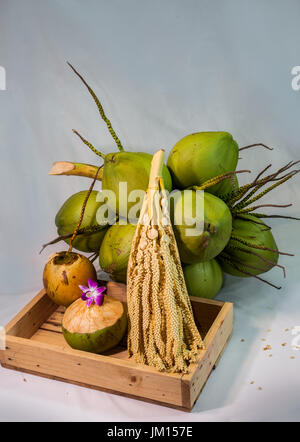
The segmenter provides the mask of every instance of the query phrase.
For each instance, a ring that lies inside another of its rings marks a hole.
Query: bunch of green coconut
[[[274,172],[268,173],[270,165],[263,170],[247,184],[240,186],[237,177],[239,173],[251,172],[237,169],[240,150],[260,145],[270,150],[266,145],[256,144],[240,148],[229,132],[198,132],[184,137],[171,149],[167,162],[163,170],[163,177],[166,189],[175,197],[170,199],[170,211],[188,290],[191,296],[214,298],[222,287],[223,281],[223,272],[240,277],[253,277],[279,288],[260,276],[276,266],[285,271],[284,267],[278,264],[279,254],[287,254],[278,250],[271,228],[265,222],[265,218],[276,217],[293,218],[286,216],[264,214],[260,209],[267,206],[283,207],[271,204],[256,204],[258,200],[269,192],[290,179],[299,171],[293,167],[299,162],[290,162]],[[128,202],[128,196],[134,190],[147,190],[152,154],[140,152],[132,152],[125,150],[105,113],[99,100],[91,88],[77,71],[70,65],[75,73],[83,82],[92,96],[118,148],[117,152],[104,154],[97,149],[78,132],[74,131],[89,148],[101,159],[101,163],[94,165],[70,162],[55,162],[50,175],[73,175],[96,179],[102,181],[102,191],[112,191],[116,200],[116,208],[111,208],[110,221],[99,219],[99,209],[105,203],[101,197],[101,192],[91,191],[87,200],[88,191],[84,190],[69,197],[58,211],[55,220],[59,236],[48,245],[63,240],[69,243],[86,202],[83,218],[72,246],[79,251],[91,254],[89,258],[92,262],[98,258],[101,269],[109,274],[112,280],[125,283],[131,245],[136,225],[123,221],[135,202]],[[118,184],[127,182],[127,194],[123,195]]]

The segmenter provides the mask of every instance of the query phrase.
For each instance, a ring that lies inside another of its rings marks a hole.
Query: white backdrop
[[[55,237],[54,216],[64,200],[74,192],[88,188],[89,182],[84,178],[47,176],[52,163],[58,159],[98,164],[98,158],[83,145],[71,131],[74,127],[104,152],[115,150],[114,144],[88,92],[66,64],[67,59],[83,74],[97,93],[123,144],[128,150],[153,152],[162,146],[168,153],[177,140],[191,132],[206,130],[225,130],[231,132],[241,146],[260,141],[275,147],[273,152],[257,149],[243,152],[240,166],[252,169],[254,174],[271,161],[275,167],[299,158],[299,125],[300,93],[291,88],[291,68],[300,64],[299,1],[201,0],[84,0],[0,0],[0,65],[6,69],[7,89],[0,92],[0,146],[1,150],[0,181],[3,195],[0,214],[1,253],[0,258],[0,325],[6,323],[41,287],[41,276],[46,256],[56,247],[38,255],[41,244]],[[225,287],[218,298],[235,302],[235,333],[218,368],[211,377],[192,414],[188,415],[156,406],[33,377],[9,372],[1,368],[0,419],[41,420],[45,419],[124,420],[144,419],[241,420],[277,419],[294,420],[300,418],[300,356],[291,349],[291,326],[300,325],[299,290],[299,224],[295,221],[273,220],[272,225],[279,249],[297,254],[294,258],[285,257],[280,261],[287,266],[288,278],[282,282],[280,270],[272,270],[267,278],[284,286],[280,292],[253,280],[227,278]],[[267,198],[278,203],[294,202],[289,214],[299,215],[299,177]],[[271,359],[262,350],[262,337],[275,347]]]

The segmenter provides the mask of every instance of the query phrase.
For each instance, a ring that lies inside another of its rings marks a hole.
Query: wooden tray
[[[6,350],[0,351],[1,366],[20,371],[124,396],[157,403],[190,412],[212,370],[216,365],[232,333],[233,327],[233,304],[200,298],[191,298],[196,321],[207,348],[201,351],[197,363],[192,364],[189,374],[173,374],[161,373],[152,368],[137,364],[129,358],[125,346],[119,346],[103,354],[99,355],[71,349],[64,339],[61,330],[61,323],[63,315],[65,309],[54,304],[43,289],[6,327]],[[107,288],[107,293],[122,301],[126,301],[126,285],[110,282]]]

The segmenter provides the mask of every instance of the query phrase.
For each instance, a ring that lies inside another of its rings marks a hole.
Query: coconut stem
[[[250,269],[257,270],[258,270],[262,273],[266,272],[265,271],[265,269],[261,267],[254,266],[244,262],[242,262],[236,258],[235,258],[231,256],[227,256],[231,263],[232,264],[233,262],[241,265]]]
[[[97,176],[99,171],[103,166],[102,164],[98,169],[95,177],[88,191],[82,206],[81,213],[78,223],[71,238],[68,251],[67,253],[70,253],[72,250],[72,246],[74,239],[75,239],[81,224],[84,214],[87,203],[90,195],[93,189],[95,183],[97,179]]]
[[[239,151],[245,150],[256,146],[260,146],[265,148],[269,150],[273,150],[274,149],[262,143],[255,143],[257,144],[253,144],[245,146],[239,149]]]
[[[249,194],[245,196],[243,200],[241,200],[238,204],[239,207],[244,203],[250,199],[262,185],[258,186],[256,186]],[[259,173],[253,182],[253,183],[257,182],[261,175],[262,176],[271,166],[271,164],[269,165]],[[237,191],[235,197],[238,197],[239,193]],[[243,194],[238,198],[236,199],[238,199],[242,198]],[[243,186],[244,188],[246,187],[244,186]]]
[[[262,192],[257,195],[253,198],[249,199],[251,196],[255,194],[255,193],[262,185],[255,187],[253,191],[249,193],[246,197],[235,206],[235,209],[238,209],[243,208],[251,204],[264,196],[268,193],[273,190],[280,185],[292,178],[295,174],[299,172],[300,171],[294,171],[289,174],[284,178],[269,187]]]
[[[253,277],[265,283],[278,290],[282,289],[281,288],[280,286],[277,286],[270,282],[262,278],[257,275],[254,275],[249,272],[245,271],[240,268],[235,264],[230,261],[230,260],[225,258],[224,256],[220,256],[221,261],[222,260],[229,261],[232,266],[237,270],[242,273],[251,277]]]
[[[279,264],[264,257],[258,253],[253,251],[254,250],[248,250],[241,247],[233,246],[228,246],[225,248],[228,248],[234,250],[238,250],[244,253],[250,254],[257,257],[263,261],[267,263],[282,269],[284,277],[285,279],[286,277],[286,272],[285,267]]]
[[[282,255],[290,256],[294,256],[294,254],[287,253],[278,251],[278,250],[271,249],[264,246],[260,246],[241,239],[237,237],[231,236],[231,240],[235,241],[252,248],[269,251],[272,252]]]
[[[89,258],[89,259],[92,263],[99,257],[99,253],[98,252],[94,252]]]
[[[256,182],[272,165],[273,164],[269,164],[269,165],[265,167],[262,171],[260,171],[254,181]]]
[[[287,219],[296,220],[300,221],[300,218],[290,216],[280,215],[271,215],[256,213],[252,213],[248,215],[254,216],[258,218],[280,218]]]
[[[78,230],[77,235],[82,235],[86,234],[87,235],[92,234],[98,232],[102,230],[107,226],[105,225],[106,226],[95,225],[97,226],[92,226],[83,228]],[[61,235],[57,237],[49,242],[43,245],[41,250],[40,250],[39,254],[43,253],[42,252],[47,246],[52,245],[63,240],[68,239],[72,237],[73,233],[68,234],[62,235]]]
[[[73,133],[74,133],[81,139],[83,143],[89,147],[94,153],[104,159],[105,159],[105,155],[99,151],[88,141],[74,129],[72,129]]]
[[[250,189],[255,188],[251,191],[249,195],[244,198],[244,201],[248,200],[259,188],[268,183],[274,181],[282,181],[280,184],[284,183],[285,178],[293,177],[297,172],[298,174],[298,170],[293,170],[282,176],[278,176],[298,163],[299,161],[292,162],[292,161],[281,168],[272,174],[269,175],[262,178],[258,179],[270,166],[268,166],[260,172],[260,173],[255,179],[255,180],[246,185],[242,186],[239,190],[237,194],[231,193],[225,196],[224,200],[228,205],[229,207],[233,207],[234,203],[242,199]]]
[[[241,214],[245,213],[252,212],[257,209],[259,208],[266,207],[270,207],[285,208],[290,207],[293,205],[291,204],[285,204],[281,205],[273,204],[263,204],[259,205],[250,207],[240,210],[235,211],[234,209],[232,212],[233,214],[237,213]]]
[[[239,214],[235,217],[238,219],[239,219],[251,222],[268,228],[267,230],[271,230],[272,228],[264,223],[262,222],[260,222],[256,220],[248,218],[244,216],[241,215],[243,214]],[[252,215],[250,212],[249,215]]]
[[[77,176],[81,176],[85,177],[94,178],[97,172],[98,167],[93,165],[81,163],[65,161],[54,162],[52,169],[47,173],[50,175],[58,175]],[[101,169],[97,176],[97,180],[102,180],[103,173]]]
[[[220,183],[225,180],[231,178],[236,174],[241,173],[251,173],[251,171],[249,170],[238,170],[240,171],[235,171],[224,173],[226,174],[219,175],[215,177],[204,182],[202,185],[198,186],[193,186],[189,187],[189,189],[198,190],[204,190],[213,186]]]
[[[71,68],[74,72],[81,80],[87,88],[89,92],[93,98],[96,104],[99,111],[101,117],[107,125],[108,129],[116,143],[119,150],[120,151],[124,151],[124,149],[116,133],[112,127],[110,120],[107,117],[102,106],[100,101],[92,89],[85,80],[73,66],[68,62],[67,63]]]

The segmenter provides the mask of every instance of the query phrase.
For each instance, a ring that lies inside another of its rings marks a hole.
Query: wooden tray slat
[[[40,329],[45,330],[53,331],[54,332],[62,334],[62,328],[61,324],[57,323],[55,324],[47,321],[41,325]]]
[[[64,312],[62,312],[57,309],[48,319],[48,323],[50,321],[56,321],[60,323],[62,322],[62,317],[63,319]]]
[[[66,341],[65,340],[62,333],[58,333],[40,328],[31,338],[32,341],[35,341],[44,343],[48,343],[48,344],[57,346],[63,348],[70,348]]]

